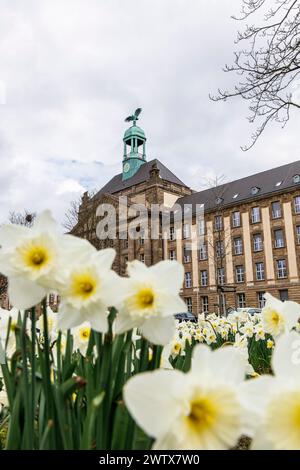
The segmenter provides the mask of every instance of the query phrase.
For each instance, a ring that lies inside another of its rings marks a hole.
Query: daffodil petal
[[[170,292],[158,290],[158,295],[157,293],[159,310],[160,310],[163,316],[167,316],[174,315],[177,313],[184,313],[187,309],[186,304],[182,298],[176,293],[176,294]]]
[[[288,331],[291,331],[297,324],[300,317],[300,305],[295,302],[291,301],[287,301],[283,303],[283,308],[282,308],[286,321],[288,329]]]
[[[57,224],[52,215],[50,210],[45,210],[39,214],[36,218],[33,226],[32,231],[37,232],[47,232],[50,236],[55,232],[57,232]]]
[[[269,399],[269,395],[277,380],[272,376],[268,376],[266,375],[255,378],[250,379],[244,382],[239,388],[240,392],[241,401],[248,413],[252,414],[255,420],[255,427],[260,426],[260,421],[263,415],[266,406]]]
[[[75,308],[69,304],[62,302],[59,308],[59,310],[57,320],[57,326],[59,330],[64,331],[65,331],[72,328],[77,326],[83,323],[83,317],[79,309]]]
[[[134,418],[139,426],[149,435],[155,437],[161,436],[168,432],[173,423],[181,412],[178,396],[185,380],[185,376],[182,372],[173,370],[155,370],[157,371],[139,374],[129,380],[126,384],[123,390],[123,395],[125,403],[130,413]]]
[[[108,321],[107,317],[108,315],[107,308],[102,304],[98,303],[89,307],[88,307],[87,311],[84,315],[86,319],[90,322],[91,326],[94,330],[98,332],[105,333],[108,331]]]
[[[13,277],[9,279],[8,288],[8,295],[11,303],[15,308],[20,309],[27,309],[37,305],[44,298],[46,294],[46,290],[42,287],[31,281],[24,278],[18,277]]]
[[[160,288],[168,290],[168,291],[178,293],[183,284],[184,273],[184,269],[182,264],[181,264],[176,261],[165,260],[158,263],[150,268],[156,279],[157,283]]]
[[[155,344],[164,345],[168,344],[171,340],[174,335],[175,331],[175,321],[173,317],[169,316],[170,317],[159,317],[155,318],[147,319],[140,328],[142,335],[151,342]]]
[[[96,252],[95,257],[96,262],[99,263],[99,267],[103,270],[109,270],[111,267],[115,258],[116,254],[115,250],[111,248],[107,248]]]
[[[119,313],[116,318],[114,325],[116,334],[123,334],[123,333],[141,325],[144,321],[143,318],[138,318],[132,317],[129,315]]]
[[[29,229],[25,227],[14,224],[10,224],[12,225],[3,225],[0,229],[0,246],[6,250],[15,247],[19,242],[21,237],[30,233]]]
[[[274,447],[271,441],[268,440],[267,437],[265,430],[262,426],[261,428],[258,428],[253,438],[251,445],[251,450],[274,450]]]
[[[279,376],[284,379],[294,378],[300,382],[300,334],[294,331],[282,336],[276,341],[276,346],[274,350],[272,360],[272,364],[273,370],[276,376]]]

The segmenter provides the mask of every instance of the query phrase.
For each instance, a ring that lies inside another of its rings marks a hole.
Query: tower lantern
[[[125,132],[123,140],[124,144],[123,167],[123,174],[122,179],[125,180],[131,178],[146,161],[146,137],[144,132],[136,123],[142,110],[141,108],[137,108],[134,114],[126,118],[124,122],[133,122],[132,126]]]

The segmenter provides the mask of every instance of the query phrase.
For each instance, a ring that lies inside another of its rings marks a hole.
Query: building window
[[[264,280],[264,264],[263,262],[260,262],[256,263],[256,278],[258,281],[263,280]]]
[[[191,259],[190,250],[188,250],[185,246],[184,248],[183,256],[184,258],[184,262],[187,263],[191,262]]]
[[[124,239],[123,241],[123,245],[124,249],[127,249],[128,247],[128,239]]]
[[[175,239],[175,229],[174,227],[170,227],[170,241],[174,241]]]
[[[191,225],[185,224],[183,226],[183,238],[185,239],[190,238],[190,226]]]
[[[203,218],[202,217],[199,221],[198,229],[199,231],[199,235],[201,236],[205,235],[205,222]]]
[[[272,217],[273,219],[280,218],[281,216],[281,205],[279,201],[275,201],[277,202],[272,202]]]
[[[236,211],[232,213],[232,226],[235,227],[240,227],[241,223],[240,212],[238,211]]]
[[[294,211],[297,215],[298,214],[300,213],[300,196],[298,196],[294,198]]]
[[[145,234],[143,230],[142,230],[140,234],[140,245],[144,245],[145,239]]]
[[[200,244],[199,251],[199,259],[202,260],[206,260],[207,258],[207,248],[206,244],[202,244],[201,246]]]
[[[185,287],[187,288],[191,288],[192,286],[192,279],[191,274],[190,272],[186,272],[185,275]]]
[[[245,308],[246,306],[246,297],[245,293],[238,293],[237,296],[237,300],[238,308]]]
[[[187,311],[190,313],[192,313],[192,298],[190,297],[186,297],[188,298],[185,298],[186,305],[187,307]]]
[[[280,299],[282,302],[287,301],[289,300],[288,291],[288,289],[282,289],[284,290],[279,290],[279,293]]]
[[[217,270],[218,276],[218,285],[224,285],[225,283],[225,271],[224,267],[218,268],[218,272]]]
[[[278,279],[282,279],[287,277],[287,271],[286,260],[284,259],[279,259],[281,260],[277,260],[277,275]]]
[[[263,247],[262,236],[261,234],[254,234],[253,237],[253,248],[255,252],[262,251]]]
[[[204,296],[202,297],[201,298],[202,308],[202,312],[204,313],[208,313],[209,311],[209,305],[208,296]]]
[[[170,250],[169,255],[169,259],[172,260],[176,260],[176,251],[174,250]]]
[[[219,258],[223,256],[224,254],[224,244],[222,240],[218,240],[216,243],[216,254],[217,258]]]
[[[241,237],[234,239],[234,254],[237,255],[242,255],[243,251],[243,242]]]
[[[200,279],[201,285],[202,287],[206,287],[208,284],[208,271],[206,270],[202,270],[200,273]]]
[[[297,242],[299,245],[300,243],[300,226],[297,226],[296,228]]]
[[[235,269],[236,271],[236,281],[237,283],[241,283],[244,282],[244,266],[240,265],[238,267],[237,265]]]
[[[215,216],[214,222],[215,230],[217,231],[221,231],[223,227],[223,223],[222,216],[220,215],[216,215],[218,216]]]
[[[253,207],[251,210],[251,217],[252,223],[259,223],[261,219],[260,216],[260,208],[258,207]]]
[[[278,229],[274,231],[275,244],[275,248],[280,248],[284,247],[284,240],[283,231],[282,229]]]
[[[145,263],[145,256],[142,252],[142,254],[140,254],[140,261],[143,263]]]
[[[258,193],[260,190],[260,188],[258,187],[252,187],[251,190],[251,194],[254,195],[258,194]]]
[[[264,297],[265,293],[266,292],[258,292],[257,294],[258,304],[258,308],[264,308],[266,301]]]
[[[293,182],[297,184],[298,183],[300,182],[300,175],[296,174],[298,175],[294,175],[293,180]]]

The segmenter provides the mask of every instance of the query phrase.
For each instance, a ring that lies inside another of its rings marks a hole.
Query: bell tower
[[[126,118],[124,122],[133,122],[132,126],[126,130],[123,139],[124,144],[123,167],[123,174],[122,179],[125,180],[131,178],[146,161],[146,137],[144,132],[136,123],[142,110],[141,108],[137,108],[134,114]]]

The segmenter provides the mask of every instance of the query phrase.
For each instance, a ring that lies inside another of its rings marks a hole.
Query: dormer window
[[[278,181],[275,186],[277,187],[281,186],[281,185],[283,181]]]
[[[225,200],[221,197],[217,197],[216,200],[216,204],[219,205]]]
[[[300,175],[298,174],[296,175],[294,175],[293,180],[294,183],[299,183],[300,181]]]
[[[260,190],[260,188],[258,187],[252,187],[251,190],[251,194],[254,195],[258,194],[258,193]]]
[[[236,199],[239,195],[239,193],[237,193],[233,195],[233,199]]]

